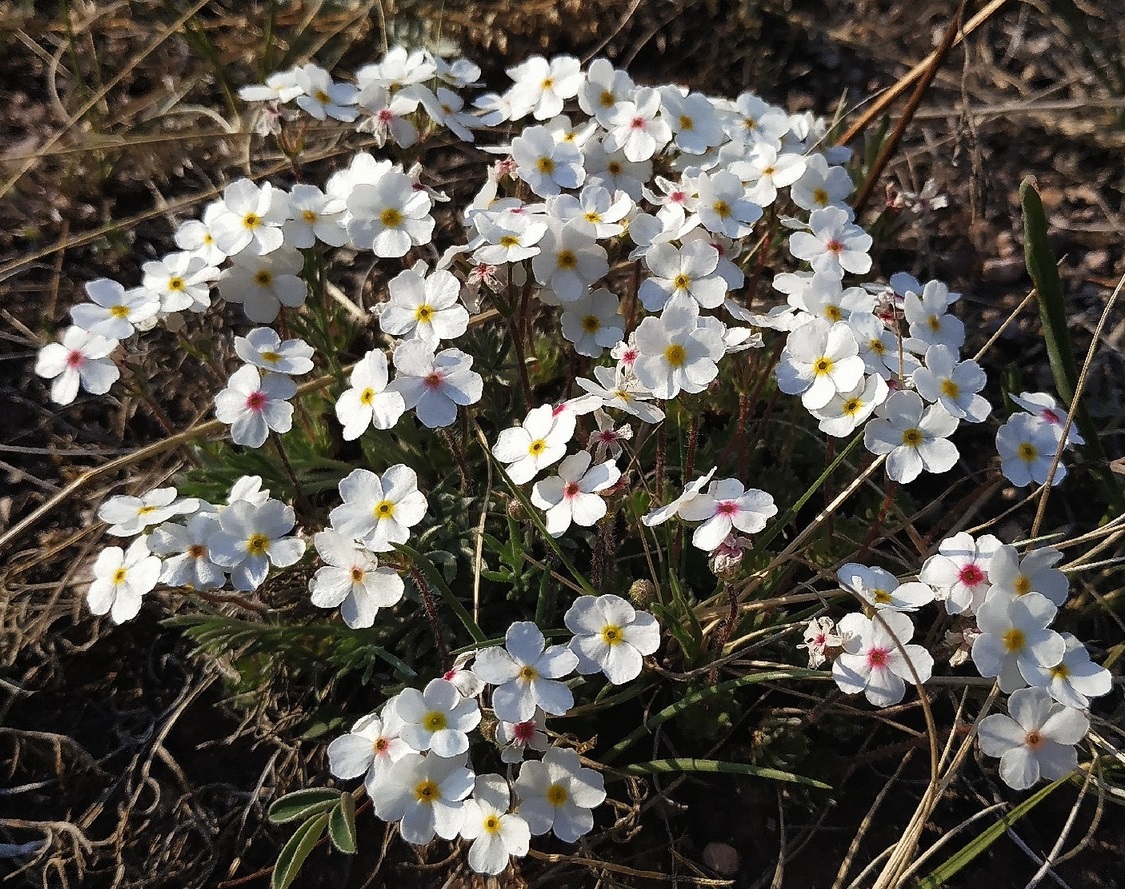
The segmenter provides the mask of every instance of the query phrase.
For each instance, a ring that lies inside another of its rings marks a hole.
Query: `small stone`
[[[740,856],[736,849],[727,843],[717,842],[711,842],[703,850],[703,860],[706,865],[720,875],[726,877],[732,877],[738,872],[740,865]]]
[[[1016,255],[1004,258],[991,257],[983,261],[981,275],[984,280],[998,283],[1011,284],[1020,280],[1026,273],[1024,258]]]

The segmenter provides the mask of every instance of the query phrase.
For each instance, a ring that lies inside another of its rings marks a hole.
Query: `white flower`
[[[584,78],[578,59],[567,55],[557,56],[548,61],[541,56],[535,55],[505,72],[516,82],[508,93],[514,109],[511,119],[518,119],[530,113],[537,120],[548,120],[562,112],[564,101],[577,95]]]
[[[624,338],[625,320],[620,314],[620,305],[617,297],[605,288],[600,288],[566,305],[560,319],[562,335],[573,344],[578,354],[593,357],[601,356],[605,348],[610,348]]]
[[[149,552],[144,537],[134,541],[126,551],[114,546],[105,548],[99,555],[93,567],[94,578],[87,592],[87,599],[91,612],[97,616],[109,613],[113,622],[119,624],[134,617],[139,611],[143,596],[153,589],[161,572],[161,560]]]
[[[402,723],[399,733],[402,740],[414,750],[420,752],[431,751],[438,757],[451,758],[467,753],[469,746],[467,733],[478,726],[482,717],[476,699],[463,697],[454,684],[442,678],[435,678],[428,683],[423,691],[407,687],[395,698],[394,711]]]
[[[429,244],[436,223],[430,213],[432,202],[430,195],[424,190],[414,188],[413,180],[407,174],[397,171],[385,172],[374,184],[361,182],[353,187],[346,200],[346,205],[351,217],[347,224],[348,235],[358,248],[372,250],[378,257],[393,258],[404,256],[413,245]]]
[[[956,353],[945,345],[929,346],[925,354],[925,366],[914,371],[912,379],[919,394],[928,402],[941,404],[951,416],[973,423],[982,422],[990,413],[990,406],[986,399],[977,394],[986,384],[987,378],[979,364],[971,360],[959,361]]]
[[[894,575],[882,568],[865,566],[848,562],[837,571],[837,576],[844,587],[857,595],[877,610],[888,611],[913,611],[934,600],[934,591],[923,582],[900,583]]]
[[[235,337],[234,345],[236,354],[246,363],[267,371],[289,375],[302,375],[312,370],[314,365],[311,359],[314,354],[313,348],[303,340],[298,338],[282,341],[277,333],[269,328],[255,328],[248,333],[246,337]]]
[[[233,258],[233,264],[222,272],[219,279],[219,291],[224,300],[231,303],[241,303],[247,318],[256,323],[269,323],[275,320],[281,307],[295,308],[303,304],[307,294],[307,285],[297,274],[303,267],[302,255],[294,248],[284,247],[264,256],[259,256],[249,252],[239,254]]]
[[[507,465],[506,470],[512,481],[517,484],[523,484],[534,478],[538,472],[560,460],[566,454],[566,448],[574,433],[576,424],[576,415],[569,411],[556,413],[550,404],[537,407],[529,411],[521,426],[502,430],[493,449],[493,456]]]
[[[467,651],[457,656],[452,667],[443,674],[442,678],[454,684],[464,697],[477,697],[484,690],[485,684],[472,670],[468,669],[468,663],[474,659],[476,651]]]
[[[149,527],[160,524],[176,515],[192,513],[199,509],[200,501],[194,498],[177,499],[177,491],[174,486],[155,489],[139,497],[128,495],[117,495],[106,501],[98,510],[98,518],[110,525],[106,532],[116,536],[130,537],[140,533]]]
[[[700,222],[708,231],[736,239],[744,237],[750,233],[753,225],[762,215],[762,208],[746,198],[745,189],[740,179],[726,170],[711,174],[700,174],[695,180],[698,202],[696,213]]]
[[[796,232],[790,237],[789,246],[791,252],[796,258],[808,261],[815,272],[841,278],[846,270],[855,274],[865,274],[871,269],[871,258],[869,254],[873,240],[862,228],[852,223],[848,211],[838,207],[828,207],[811,212],[809,223],[811,232]]]
[[[946,285],[933,279],[923,287],[920,295],[912,290],[906,290],[903,306],[904,315],[908,323],[910,336],[923,344],[923,348],[930,345],[944,345],[955,351],[959,350],[965,339],[964,326],[960,319],[948,313],[949,306],[959,295],[950,293]]]
[[[419,103],[418,98],[404,91],[393,93],[383,84],[371,83],[363,86],[357,98],[357,104],[371,115],[356,126],[359,132],[371,132],[380,146],[390,136],[399,147],[407,148],[414,145],[418,138],[417,128],[407,116],[415,111]],[[362,75],[363,69],[356,76]]]
[[[392,702],[383,708],[382,714],[371,713],[356,721],[348,733],[335,739],[328,745],[329,769],[334,776],[341,779],[350,779],[363,775],[369,796],[374,796],[379,786],[383,784],[394,762],[411,752],[410,748],[400,738],[401,721],[395,713]]]
[[[1045,484],[1059,446],[1059,438],[1052,425],[1036,416],[1025,413],[1015,413],[997,430],[995,442],[1001,461],[1001,471],[1014,486],[1023,487],[1032,484]],[[1067,474],[1066,466],[1060,461],[1055,470],[1052,480],[1052,486],[1060,483]]]
[[[725,354],[725,345],[720,334],[710,327],[700,323],[698,302],[685,296],[670,299],[659,317],[645,317],[633,336],[640,352],[632,367],[637,379],[658,398],[673,399],[681,390],[691,393],[701,392],[718,374],[717,361]]]
[[[227,210],[223,201],[215,201],[206,206],[201,220],[188,220],[181,224],[174,234],[174,242],[180,249],[199,256],[207,266],[217,266],[227,259],[227,254],[218,247],[212,229],[215,220]]]
[[[366,469],[356,469],[339,482],[338,489],[343,503],[332,510],[329,517],[333,529],[347,537],[361,540],[367,548],[376,553],[391,551],[395,543],[404,543],[409,539],[410,529],[424,517],[428,506],[427,498],[417,488],[417,475],[412,469],[402,464],[397,464],[386,469],[381,476]]]
[[[814,316],[821,317],[833,322],[844,321],[850,322],[855,318],[875,318],[871,314],[875,307],[875,297],[862,287],[843,288],[841,280],[822,274],[814,273],[801,295],[790,293],[788,302],[807,311]]]
[[[126,291],[120,283],[104,278],[88,282],[84,288],[93,302],[79,304],[71,309],[70,314],[75,325],[92,334],[114,340],[124,339],[132,335],[136,327],[157,314],[161,307],[159,295],[143,287]]]
[[[585,527],[591,527],[607,513],[606,501],[597,493],[611,487],[620,479],[620,471],[611,460],[591,466],[592,458],[588,451],[581,451],[566,458],[560,463],[557,475],[547,477],[535,484],[530,497],[532,504],[546,512],[545,521],[547,532],[554,537],[560,537],[573,523]]]
[[[868,450],[876,454],[887,454],[887,473],[891,479],[903,483],[911,482],[924,470],[935,473],[947,472],[955,463],[958,457],[957,448],[946,438],[956,429],[958,422],[939,404],[925,408],[921,397],[913,391],[894,392],[877,410],[876,415],[865,427],[864,442]]]
[[[587,594],[576,599],[564,616],[564,623],[575,635],[569,644],[571,651],[578,657],[577,672],[583,675],[602,672],[612,684],[621,685],[640,675],[643,657],[654,653],[660,645],[660,630],[656,619],[649,613],[636,611],[628,601],[616,595],[608,594],[595,597]]]
[[[199,512],[189,518],[186,525],[166,521],[153,530],[147,537],[147,546],[151,552],[164,558],[160,581],[171,586],[178,586],[204,590],[220,588],[225,583],[225,572],[211,558],[208,542],[210,538],[219,528],[218,514],[214,512]]]
[[[514,788],[521,801],[519,813],[528,823],[532,835],[540,835],[552,830],[560,840],[573,843],[593,828],[592,809],[605,801],[604,778],[593,770],[581,766],[578,754],[573,749],[556,748],[548,750],[541,761],[529,761],[522,764]]]
[[[651,527],[661,524],[679,513],[681,509],[690,504],[697,497],[702,496],[702,492],[711,480],[716,471],[716,467],[712,467],[706,474],[685,486],[684,490],[679,496],[669,503],[650,512],[643,517],[642,521],[646,526]]]
[[[1009,395],[1012,401],[1027,411],[1043,420],[1052,426],[1056,433],[1056,438],[1061,439],[1062,431],[1067,419],[1067,411],[1050,394],[1043,392],[1024,392],[1019,395]],[[1067,435],[1067,447],[1085,444],[1085,441],[1073,423]]]
[[[595,118],[604,127],[608,120],[608,115],[619,102],[624,101],[632,94],[635,88],[631,78],[625,70],[616,69],[606,58],[597,58],[589,64],[585,80],[580,87],[578,94],[578,102],[581,109]]]
[[[160,301],[160,311],[166,313],[187,310],[202,312],[211,305],[210,292],[212,282],[218,279],[220,273],[216,266],[208,263],[201,255],[189,252],[169,253],[158,261],[144,263],[142,284],[143,288],[157,295]]]
[[[473,841],[468,856],[469,865],[475,872],[494,875],[500,873],[508,866],[509,858],[526,856],[529,848],[530,831],[526,821],[518,814],[509,813],[511,798],[507,781],[499,775],[477,776],[472,797],[464,805],[464,823],[461,829],[461,837]]]
[[[770,205],[776,200],[778,187],[790,186],[802,177],[806,168],[806,160],[802,155],[791,153],[779,153],[775,147],[765,143],[758,143],[754,147],[749,160],[733,162],[728,168],[730,172],[739,177],[748,188],[747,193],[748,199],[764,207]]]
[[[1044,689],[1030,688],[1013,691],[1008,702],[1009,715],[993,714],[985,717],[977,728],[981,749],[987,756],[1000,757],[1000,778],[1015,790],[1029,790],[1041,777],[1052,780],[1064,777],[1077,768],[1077,752],[1074,747],[1089,731],[1089,721],[1082,713],[1052,701],[1050,696]]]
[[[837,633],[835,623],[830,617],[822,616],[810,620],[803,633],[803,642],[796,647],[800,649],[806,649],[809,657],[808,665],[810,669],[817,669],[827,661],[827,649],[841,647],[843,643],[843,637]]]
[[[588,393],[601,399],[603,407],[619,409],[647,423],[653,424],[661,421],[664,417],[664,412],[654,405],[647,403],[653,396],[633,378],[624,376],[621,372],[611,368],[598,366],[592,370],[597,382],[582,378],[577,379],[577,384]]]
[[[754,144],[762,142],[780,146],[782,137],[790,130],[787,116],[783,110],[767,103],[757,96],[749,92],[743,92],[728,110],[725,122],[725,129],[732,140]]]
[[[854,185],[845,168],[838,166],[830,166],[822,154],[811,154],[806,157],[806,167],[800,179],[791,186],[790,197],[797,206],[810,212],[828,206],[842,206],[844,201],[854,191]]]
[[[1063,553],[1050,546],[1028,550],[1021,560],[1015,547],[1008,545],[997,546],[988,565],[988,578],[990,585],[987,594],[989,599],[1000,597],[1012,599],[1034,592],[1041,594],[1057,607],[1061,607],[1067,599],[1070,583],[1062,571],[1054,567],[1063,557]]]
[[[388,391],[388,366],[385,354],[377,349],[369,352],[354,366],[349,378],[350,388],[343,392],[336,403],[335,411],[338,419],[343,426],[343,438],[348,441],[356,439],[371,425],[376,429],[388,429],[394,426],[406,409],[402,395],[395,391]]]
[[[665,119],[660,115],[661,105],[661,93],[653,88],[642,87],[634,92],[632,100],[619,102],[606,116],[605,125],[608,131],[602,142],[604,149],[609,152],[621,150],[627,159],[633,162],[647,161],[668,143],[672,136],[672,131]]]
[[[302,94],[296,97],[297,104],[310,115],[322,121],[327,117],[342,121],[353,121],[357,115],[354,106],[358,90],[350,84],[334,82],[326,70],[312,63],[308,63],[293,70],[295,84],[301,89]]]
[[[475,262],[492,266],[528,259],[540,253],[542,249],[538,245],[548,230],[547,224],[524,213],[502,212],[494,215],[482,213],[477,215],[474,220],[477,230],[487,243],[476,250],[472,255]]]
[[[234,443],[254,448],[261,447],[271,430],[281,434],[288,432],[292,425],[293,406],[285,400],[296,394],[296,385],[291,378],[282,374],[268,373],[261,377],[255,367],[246,364],[232,375],[226,388],[217,394],[214,400],[216,417],[222,422],[231,425],[231,436]]]
[[[945,600],[947,612],[952,615],[963,613],[974,614],[984,600],[989,587],[990,561],[1000,542],[994,535],[985,535],[976,539],[963,531],[942,541],[937,554],[928,558],[919,574],[919,580],[934,588],[938,598]]]
[[[380,307],[379,320],[381,329],[388,334],[425,343],[432,351],[440,341],[454,339],[466,332],[470,313],[458,302],[461,286],[460,281],[448,271],[436,270],[428,277],[413,268],[402,272],[389,282],[390,301]]]
[[[864,362],[858,355],[858,345],[850,327],[843,323],[833,323],[823,319],[814,319],[793,330],[786,341],[777,370],[778,387],[787,394],[800,394],[806,410],[822,410],[839,392],[850,392],[861,383],[864,373]]]
[[[666,87],[661,90],[662,102],[662,114],[673,132],[676,147],[685,153],[699,155],[720,144],[724,137],[723,128],[714,104],[710,98],[698,93],[683,94],[677,87]]]
[[[621,151],[610,153],[605,151],[600,141],[591,138],[583,148],[583,165],[586,172],[586,184],[591,185],[599,185],[611,192],[622,191],[635,201],[641,200],[643,187],[652,178],[652,162],[647,160],[637,163],[629,161]]]
[[[845,392],[837,392],[823,408],[810,412],[819,422],[819,430],[834,437],[846,437],[867,420],[878,406],[886,400],[889,394],[887,383],[877,374],[864,379],[852,390]]]
[[[719,251],[706,241],[694,240],[679,248],[671,244],[655,244],[645,255],[645,264],[653,275],[642,282],[637,295],[647,311],[660,311],[672,296],[688,295],[705,308],[715,308],[722,304],[727,291],[727,283],[716,273],[719,257]]]
[[[978,671],[985,677],[996,677],[1003,692],[1010,693],[1026,685],[1031,677],[1040,677],[1042,668],[1049,668],[1059,664],[1065,653],[1065,642],[1058,633],[1048,628],[1057,613],[1056,607],[1039,593],[1029,593],[1016,599],[988,597],[977,611],[977,623],[982,633],[974,640],[971,654]]]
[[[331,246],[341,246],[347,242],[347,232],[341,224],[343,220],[343,207],[338,201],[332,202],[318,187],[308,184],[294,184],[289,191],[289,201],[292,218],[283,225],[284,240],[289,246],[299,248],[310,248],[318,241]]]
[[[316,548],[326,565],[318,569],[309,584],[312,604],[321,608],[340,608],[344,622],[350,629],[372,627],[379,608],[392,606],[402,599],[405,587],[402,578],[390,568],[380,567],[377,558],[364,547],[356,545],[354,541],[331,530],[316,533],[314,540]]]
[[[583,166],[581,150],[571,142],[557,141],[547,127],[535,126],[526,129],[512,141],[511,154],[517,166],[516,175],[528,184],[533,193],[541,197],[548,197],[559,194],[562,188],[578,188],[586,180],[586,171]]]
[[[594,237],[574,221],[561,225],[554,223],[540,242],[541,252],[532,259],[532,271],[538,282],[549,287],[563,304],[576,301],[588,293],[589,287],[608,273],[608,262],[606,250],[597,243]]]
[[[501,761],[511,764],[522,762],[526,750],[534,750],[541,753],[548,749],[549,743],[545,731],[545,714],[538,706],[533,717],[520,723],[513,723],[499,720],[496,729],[496,743],[501,749]]]
[[[288,200],[285,192],[272,186],[268,181],[259,186],[249,179],[241,178],[224,188],[222,204],[209,228],[217,248],[231,258],[245,250],[256,255],[267,254],[281,247],[284,239],[281,227],[289,216]]]
[[[1033,686],[1045,688],[1056,701],[1068,707],[1087,709],[1090,704],[1090,699],[1107,694],[1112,690],[1113,676],[1108,670],[1092,662],[1089,653],[1083,643],[1070,633],[1061,633],[1066,646],[1062,661],[1048,669],[1037,664],[1029,664],[1029,683]]]
[[[415,409],[419,421],[429,428],[438,428],[450,425],[455,421],[458,407],[476,403],[483,395],[483,378],[471,369],[473,357],[457,349],[446,349],[436,354],[421,341],[403,342],[394,349],[393,359],[397,375],[386,390],[397,392],[402,396],[406,409]]]
[[[73,325],[64,332],[61,343],[51,343],[41,349],[36,360],[35,373],[39,376],[52,380],[51,399],[56,403],[65,405],[74,401],[80,386],[92,394],[105,394],[120,377],[120,372],[110,356],[118,346],[118,342],[88,332]]]
[[[383,780],[372,790],[371,795],[376,815],[387,822],[401,819],[399,830],[404,840],[417,845],[427,844],[435,834],[450,841],[457,836],[464,822],[464,801],[473,789],[474,775],[465,765],[464,754],[454,758],[408,753],[391,765]]]
[[[621,223],[634,207],[634,202],[623,192],[619,191],[613,194],[600,185],[589,185],[582,189],[578,197],[564,193],[547,200],[548,211],[552,216],[565,221],[575,220],[576,224],[598,239],[612,238],[624,232],[625,226]]]
[[[703,522],[694,531],[692,541],[696,547],[709,552],[718,547],[734,528],[748,534],[754,534],[764,529],[769,518],[777,514],[777,508],[771,495],[755,488],[746,489],[738,479],[729,478],[712,481],[705,493],[698,494],[678,507],[678,514],[683,520]]]
[[[599,428],[591,432],[586,448],[593,451],[594,462],[602,462],[608,459],[613,460],[620,456],[623,450],[622,442],[631,440],[633,436],[633,428],[627,424],[615,428],[613,418],[600,408],[594,410],[594,418]]]
[[[519,723],[532,719],[537,707],[550,714],[563,715],[573,706],[574,700],[571,690],[559,680],[573,672],[578,662],[577,656],[564,645],[545,646],[543,634],[532,621],[521,621],[511,624],[505,635],[505,647],[496,646],[479,651],[474,663],[474,673],[494,687],[492,698],[493,708],[497,718],[506,722]]]
[[[239,97],[248,102],[276,102],[284,104],[299,96],[303,91],[301,87],[297,85],[295,70],[271,73],[265,80],[264,84],[255,84],[244,86],[239,89]]]
[[[843,639],[843,651],[833,663],[832,674],[839,688],[848,695],[864,692],[869,702],[878,707],[887,707],[898,703],[904,698],[906,682],[915,683],[914,673],[923,684],[931,677],[933,657],[920,645],[908,644],[913,635],[914,627],[909,617],[899,612],[883,610],[872,620],[857,612],[848,614],[839,622],[838,629]]]
[[[285,537],[295,526],[295,514],[291,507],[277,500],[268,500],[260,506],[246,501],[235,502],[219,513],[220,529],[213,534],[208,542],[212,560],[217,564],[231,570],[232,583],[237,590],[252,590],[260,586],[268,574],[270,563],[278,567],[287,567],[299,561],[305,550],[305,543],[298,537]]]

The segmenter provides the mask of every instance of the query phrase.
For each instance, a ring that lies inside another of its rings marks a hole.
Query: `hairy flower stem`
[[[731,584],[724,583],[724,590],[728,603],[728,614],[723,618],[718,627],[718,635],[715,643],[716,657],[722,657],[723,650],[733,634],[737,619],[739,602],[736,590]],[[709,681],[715,684],[718,680],[718,664],[716,663],[712,668],[709,674]]]
[[[520,311],[516,309],[516,298],[514,281],[509,271],[508,284],[508,300],[510,311],[505,314],[511,333],[517,361],[517,367],[524,395],[525,403],[528,410],[532,409],[533,401],[532,389],[527,371],[525,346],[522,335],[523,327],[521,313],[524,307],[521,299]]]
[[[411,578],[421,597],[426,615],[431,627],[436,645],[444,670],[449,670],[452,665],[449,654],[449,649],[441,629],[435,601],[422,573],[413,563],[408,563],[407,568]]]
[[[454,458],[459,471],[461,492],[465,494],[472,494],[473,486],[463,450],[456,438],[448,429],[443,427],[440,431]]]
[[[654,485],[655,491],[658,497],[663,497],[665,463],[666,451],[666,441],[665,426],[662,422],[657,428],[657,445]]]
[[[695,462],[699,431],[699,414],[693,412],[690,419],[685,460],[684,479],[685,483],[689,482],[694,476],[694,466]]]
[[[290,480],[293,485],[295,498],[300,501],[304,510],[311,511],[311,505],[305,495],[279,435],[271,430],[269,437],[275,448]]]
[[[887,477],[885,497],[878,514],[869,529],[866,539],[854,558],[858,561],[863,559],[875,543],[892,504],[894,496],[897,490],[897,482]]]

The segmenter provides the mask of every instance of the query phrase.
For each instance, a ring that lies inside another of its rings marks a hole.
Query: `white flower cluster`
[[[659,644],[659,628],[654,618],[616,595],[580,596],[565,614],[565,625],[575,634],[567,645],[547,645],[542,633],[533,622],[517,621],[507,631],[504,644],[463,656],[445,676],[430,681],[422,691],[409,687],[386,702],[380,711],[360,718],[348,733],[332,741],[328,749],[331,772],[341,780],[363,776],[377,818],[398,822],[403,839],[423,845],[435,837],[470,840],[469,863],[478,873],[499,874],[512,858],[527,855],[530,837],[551,833],[565,842],[575,842],[594,827],[592,810],[606,799],[602,774],[583,766],[576,750],[549,745],[544,723],[548,715],[563,715],[575,704],[572,690],[562,681],[576,671],[581,674],[604,673],[613,684],[628,682],[640,673],[643,656],[654,653]],[[475,775],[469,759],[471,734],[482,722],[482,705],[477,701],[488,688],[497,723],[494,740],[504,762],[521,765],[513,783],[500,774]],[[542,754],[541,758],[523,761],[529,750]]]
[[[206,591],[221,589],[229,581],[236,591],[256,590],[266,579],[271,567],[287,567],[296,563],[304,553],[305,542],[292,534],[296,519],[292,507],[270,497],[257,476],[246,476],[233,485],[226,505],[216,505],[194,498],[179,498],[175,487],[158,488],[142,496],[114,496],[98,509],[98,518],[109,524],[108,533],[121,537],[137,537],[126,550],[116,546],[105,547],[96,560],[86,600],[93,614],[110,614],[114,624],[129,620],[139,612],[143,596],[153,590],[157,583]]]
[[[979,538],[961,532],[941,542],[937,553],[925,561],[916,581],[902,583],[885,569],[848,563],[837,571],[842,587],[864,603],[866,613],[849,613],[836,624],[828,617],[813,618],[806,629],[801,647],[808,651],[810,668],[820,667],[831,657],[833,677],[841,690],[852,695],[863,692],[871,703],[882,708],[902,701],[907,683],[925,683],[931,675],[935,659],[924,647],[910,642],[915,630],[909,614],[935,600],[943,603],[948,614],[957,618],[957,630],[946,635],[953,649],[952,667],[971,659],[981,676],[996,679],[1001,691],[1010,695],[1009,716],[991,715],[980,722],[981,749],[988,755],[1002,757],[1000,777],[1015,789],[1027,789],[1042,776],[1053,780],[1072,771],[1078,761],[1074,746],[1087,732],[1090,700],[1110,692],[1113,680],[1108,670],[1093,663],[1085,646],[1075,636],[1050,629],[1059,608],[1064,605],[1070,588],[1065,574],[1055,566],[1063,554],[1050,546],[1030,549],[1021,557],[1017,548],[987,534]]]

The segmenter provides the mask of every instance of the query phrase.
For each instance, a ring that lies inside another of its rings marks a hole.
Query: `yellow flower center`
[[[264,360],[272,364],[274,364],[281,360],[282,356],[278,353],[274,351],[266,351],[261,353],[260,357]]]
[[[688,288],[691,282],[689,277],[686,275],[681,273],[673,279],[673,284],[676,289],[683,290]]]
[[[679,119],[679,123],[681,130],[689,130],[693,129],[693,120],[689,117],[685,115],[680,115]]]
[[[380,221],[383,226],[389,228],[394,228],[399,226],[403,220],[403,215],[397,208],[385,208],[380,215]]]
[[[137,510],[138,516],[146,515],[151,513],[157,511],[158,507],[151,505],[144,505]]]
[[[542,439],[535,439],[529,444],[528,451],[532,456],[537,456],[544,451],[548,444]]]
[[[940,318],[936,315],[932,315],[928,317],[927,322],[926,322],[931,331],[937,334],[940,330]]]
[[[350,572],[350,576],[353,584],[362,583],[365,577],[365,570],[358,566],[353,566]]]
[[[1003,639],[1006,651],[1009,653],[1015,653],[1020,651],[1024,648],[1026,640],[1025,634],[1018,628],[1012,627],[1004,634]]]
[[[1017,596],[1023,596],[1030,592],[1032,587],[1031,580],[1028,576],[1021,574],[1016,580],[1014,584],[1014,590]]]
[[[523,665],[519,671],[517,678],[529,682],[533,681],[539,677],[538,671],[532,665]]]
[[[836,322],[842,320],[843,314],[839,307],[834,305],[828,305],[825,310],[825,317],[829,320]]]
[[[495,815],[490,815],[483,821],[483,827],[486,832],[492,834],[499,834],[501,826],[500,818]]]
[[[554,85],[554,81],[552,77],[547,77],[542,81],[541,86],[542,90],[547,90],[552,89]]]
[[[957,399],[960,393],[959,387],[952,379],[944,379],[941,384],[941,390],[944,395],[952,399]]]
[[[539,172],[545,175],[549,175],[553,173],[555,168],[555,163],[550,157],[540,157],[536,163],[536,167]]]
[[[589,211],[585,213],[583,218],[588,222],[593,223],[597,223],[601,221],[601,215],[594,211]]]
[[[186,284],[185,280],[181,277],[175,276],[169,279],[167,286],[168,290],[173,291],[181,291],[185,288]]]
[[[418,783],[414,789],[416,800],[421,803],[433,803],[441,798],[440,788],[434,781],[426,779]]]
[[[129,307],[124,305],[115,305],[110,308],[109,312],[112,317],[119,318],[127,318],[129,314]]]
[[[243,226],[252,230],[261,225],[261,219],[256,213],[248,213],[243,218]]]
[[[818,375],[826,375],[832,372],[834,365],[834,361],[826,356],[821,356],[813,365],[814,372]]]
[[[1017,456],[1022,460],[1029,463],[1035,461],[1038,457],[1039,453],[1037,448],[1029,442],[1023,442],[1017,449]]]
[[[732,212],[730,206],[727,202],[721,200],[714,203],[713,208],[714,212],[721,218],[725,218],[731,215]]]
[[[610,161],[607,165],[607,172],[614,176],[620,175],[625,167],[618,161]]]
[[[850,416],[855,414],[862,408],[862,402],[858,399],[848,399],[843,405],[842,408],[843,413]]]
[[[207,554],[207,548],[202,544],[193,544],[188,548],[187,553],[191,558],[197,559],[205,557]]]
[[[924,438],[922,431],[916,428],[906,429],[902,434],[902,444],[911,447],[918,447],[922,442]]]
[[[682,367],[686,362],[686,351],[682,345],[676,344],[672,344],[667,347],[664,352],[665,358],[669,365],[675,368]]]
[[[1025,744],[1030,748],[1035,749],[1041,746],[1044,740],[1038,731],[1031,731],[1026,734],[1025,739]]]
[[[604,642],[611,646],[618,644],[624,640],[624,634],[620,626],[610,624],[604,627],[601,632],[601,636]]]
[[[869,343],[869,347],[872,352],[881,356],[886,353],[886,347],[880,339],[872,339]]]
[[[373,509],[373,514],[376,519],[390,519],[394,517],[395,506],[393,502],[385,499],[378,502]]]
[[[319,216],[312,210],[304,210],[301,215],[302,219],[307,223],[312,224],[316,222]]]
[[[1053,679],[1054,678],[1065,680],[1069,677],[1070,673],[1069,669],[1063,662],[1049,669]]]
[[[261,556],[268,552],[270,541],[266,535],[258,533],[251,536],[248,540],[246,546],[248,553],[255,556]]]
[[[557,266],[561,269],[571,270],[577,267],[577,256],[572,250],[562,250],[557,255]]]
[[[560,784],[552,784],[547,790],[545,795],[548,802],[553,806],[558,807],[563,805],[569,800],[569,794],[567,788]]]
[[[592,334],[598,332],[601,327],[601,320],[595,315],[586,315],[582,321],[582,327],[585,333]]]
[[[507,248],[510,248],[519,245],[520,242],[518,236],[509,234],[501,237],[499,241],[500,246]]]
[[[331,98],[327,92],[323,90],[316,90],[315,97],[317,101],[323,104],[328,104],[331,102]]]
[[[819,206],[826,206],[829,200],[829,196],[826,190],[822,188],[818,188],[813,191],[813,202]]]
[[[123,583],[127,576],[127,569],[122,567],[117,569],[112,576],[112,584],[117,585]]]
[[[614,94],[608,90],[604,90],[599,97],[599,104],[604,108],[611,108],[616,104],[616,100]]]
[[[435,313],[433,307],[427,304],[423,304],[416,309],[415,314],[416,321],[423,323],[427,323],[431,321],[434,314]]]
[[[361,404],[367,406],[371,405],[376,394],[375,390],[369,387],[362,390],[360,394],[359,399]]]
[[[447,717],[444,712],[435,710],[430,712],[424,716],[421,723],[424,728],[431,732],[436,732],[447,728]]]
[[[258,285],[264,287],[268,287],[272,283],[273,277],[271,272],[262,268],[255,274],[254,278]]]

